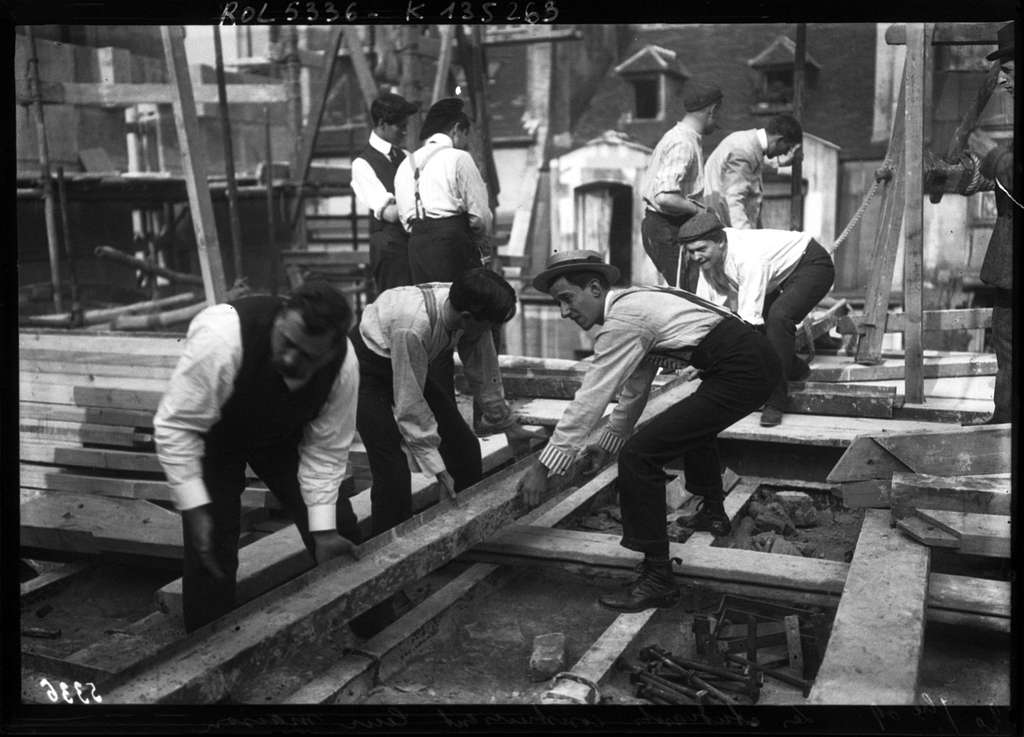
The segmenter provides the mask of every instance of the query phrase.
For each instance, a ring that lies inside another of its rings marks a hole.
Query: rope
[[[834,242],[832,247],[833,253],[842,244],[856,226],[863,216],[870,202],[877,192],[884,178],[876,175],[875,179],[858,209],[842,232]]]

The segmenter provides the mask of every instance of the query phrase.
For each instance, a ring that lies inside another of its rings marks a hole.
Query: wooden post
[[[294,179],[298,186],[289,220],[289,231],[294,232],[298,224],[304,197],[304,185],[314,153],[317,136],[332,84],[333,72],[342,41],[342,27],[335,26],[330,28],[325,54],[322,81],[311,94],[312,105],[306,125],[303,130],[299,156],[296,164]]]
[[[184,28],[180,26],[162,26],[161,30],[170,83],[174,91],[173,108],[181,153],[182,165],[185,177],[196,236],[199,260],[207,303],[213,304],[223,300],[226,289],[221,256],[207,177],[206,161],[202,153],[192,147],[202,145],[194,98],[184,45]]]
[[[797,121],[802,123],[806,56],[806,23],[797,23],[796,28],[796,35],[793,78],[793,116]],[[791,171],[791,230],[801,231],[803,227],[803,196],[802,161],[799,157],[792,162]]]
[[[33,107],[44,200],[44,216],[46,229],[53,305],[55,313],[63,313],[58,242],[53,186],[40,90],[39,66],[35,40],[31,26],[25,26],[30,48],[30,60],[31,72],[29,79],[32,89]]]
[[[242,256],[241,229],[238,210],[238,198],[230,120],[227,99],[222,47],[219,26],[215,25],[213,29],[215,52],[216,76],[225,160],[225,169],[229,210],[229,223],[233,254],[234,277],[236,281],[243,277]]]
[[[62,166],[57,166],[58,193],[64,250],[68,268],[71,302],[70,323],[72,327],[80,327],[83,323],[83,317],[74,262],[73,251],[68,216],[68,206],[65,187],[64,171]]]
[[[288,112],[291,131],[294,144],[291,158],[293,163],[293,168],[298,165],[302,150],[302,139],[303,123],[301,91],[301,67],[298,48],[298,29],[294,26],[287,26],[283,29],[285,34],[285,60],[287,80]]]
[[[371,104],[378,94],[377,85],[364,54],[361,41],[354,27],[345,27],[343,33],[344,42],[351,58],[356,77],[362,93],[366,110],[368,116]]]
[[[267,224],[268,244],[268,250],[271,262],[270,281],[270,288],[271,294],[277,295],[277,278],[280,265],[280,257],[276,235],[276,222],[274,210],[272,145],[270,108],[268,105],[265,109],[265,149],[266,163],[265,167],[266,183]],[[296,199],[301,205],[301,195],[297,192]],[[299,182],[300,193],[304,180]]]
[[[451,63],[453,34],[454,34],[454,25],[439,25],[440,40],[439,45],[439,54],[431,98],[431,105],[446,95],[446,86]]]
[[[905,376],[905,394],[907,402],[916,404],[924,402],[923,375],[922,322],[923,302],[923,195],[922,168],[924,125],[924,106],[925,48],[928,41],[925,23],[907,23],[905,134],[905,157],[906,201],[904,219],[904,310],[906,317],[904,336]]]

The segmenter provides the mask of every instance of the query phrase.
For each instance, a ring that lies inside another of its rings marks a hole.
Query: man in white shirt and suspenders
[[[609,288],[619,277],[618,269],[606,263],[592,250],[557,252],[548,259],[546,270],[534,278],[533,286],[557,299],[562,315],[586,330],[598,325],[592,365],[535,464],[519,480],[517,489],[528,505],[538,504],[548,489],[549,476],[566,473],[578,457],[591,472],[603,467],[612,453],[618,452],[618,488],[623,524],[622,546],[645,554],[639,578],[623,592],[601,597],[600,604],[622,612],[675,604],[680,594],[671,569],[665,514],[665,465],[682,456],[687,490],[703,498],[699,513],[689,526],[718,535],[729,534],[730,522],[723,505],[724,494],[716,435],[764,403],[781,374],[779,362],[766,338],[731,312],[682,290],[666,287]],[[689,364],[702,371],[700,387],[635,432],[634,426],[646,404],[652,380],[660,367],[678,368]],[[598,442],[588,445],[588,437],[601,421],[608,403],[619,397]]]

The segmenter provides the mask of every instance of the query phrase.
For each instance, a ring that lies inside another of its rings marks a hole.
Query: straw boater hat
[[[1015,33],[1015,23],[1012,21],[1000,28],[997,34],[997,40],[998,46],[997,50],[987,55],[986,59],[990,61],[997,60],[1014,59]]]
[[[465,101],[457,97],[450,97],[439,100],[431,106],[427,112],[420,129],[419,139],[424,140],[433,134],[447,130],[463,111]]]
[[[598,272],[605,276],[610,284],[617,282],[620,276],[620,272],[618,268],[603,261],[599,253],[592,250],[570,250],[552,253],[547,260],[546,269],[536,276],[532,282],[533,286],[540,291],[547,292],[553,282],[563,275],[570,273],[584,271]]]

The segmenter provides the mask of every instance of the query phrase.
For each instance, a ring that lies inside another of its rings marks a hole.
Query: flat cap
[[[424,140],[434,134],[448,129],[456,119],[463,112],[465,101],[457,97],[447,97],[439,100],[432,105],[427,112],[419,132],[419,139]]]
[[[704,210],[694,215],[680,226],[677,235],[677,243],[688,243],[706,237],[710,234],[725,227],[722,222],[713,210]]]
[[[371,116],[375,119],[382,119],[388,122],[394,122],[406,118],[419,110],[419,105],[408,101],[402,96],[388,92],[383,92],[371,103]]]
[[[986,59],[990,61],[996,60],[1013,59],[1015,48],[1015,23],[1012,21],[999,29],[997,33],[997,40],[998,46],[997,50],[987,55]]]
[[[701,82],[693,82],[687,84],[683,97],[684,106],[687,112],[700,110],[713,104],[719,102],[723,99],[723,92],[717,84]]]
[[[609,285],[617,282],[620,276],[620,272],[618,268],[605,262],[597,251],[590,250],[569,250],[553,253],[548,257],[545,270],[535,276],[532,282],[533,286],[540,291],[547,292],[553,282],[563,275],[574,272],[589,271],[601,273],[608,279]]]

